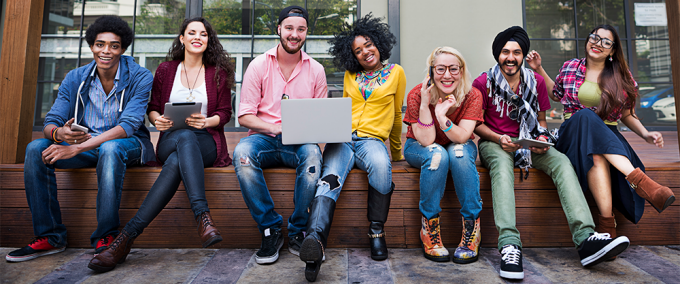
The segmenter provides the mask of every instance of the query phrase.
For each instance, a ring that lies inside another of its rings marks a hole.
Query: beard
[[[523,62],[519,62],[512,60],[513,61],[507,60],[500,63],[501,71],[508,76],[513,76],[518,73],[521,69]],[[504,67],[508,65],[506,64],[514,64],[516,68],[515,68],[514,72],[507,72]]]
[[[293,49],[289,48],[286,44],[290,41],[287,39],[282,38],[284,37],[280,37],[280,41],[281,45],[286,52],[290,54],[294,54],[301,50],[305,42],[305,40],[301,40],[299,43],[297,48]]]

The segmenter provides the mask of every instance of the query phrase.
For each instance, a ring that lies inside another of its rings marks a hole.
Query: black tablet
[[[166,103],[163,116],[167,119],[173,121],[173,126],[165,132],[179,129],[192,128],[192,127],[186,124],[185,120],[193,114],[200,114],[201,112],[202,102],[188,102],[170,103]]]

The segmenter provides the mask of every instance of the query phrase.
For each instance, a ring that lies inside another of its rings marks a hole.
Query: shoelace
[[[598,240],[607,240],[611,239],[611,235],[608,233],[599,233],[595,232],[594,234],[590,236],[587,240],[589,241]]]
[[[267,247],[272,247],[276,245],[276,242],[278,238],[276,236],[277,233],[273,230],[271,230],[270,235],[264,237],[264,242]]]
[[[465,222],[465,227],[466,231],[464,235],[463,236],[463,244],[466,248],[474,237],[474,224],[471,224],[467,222]]]
[[[119,238],[114,239],[113,243],[107,249],[116,250],[118,246],[122,243],[123,237],[119,237]],[[121,234],[124,234],[122,231]]]
[[[209,216],[205,213],[204,213],[202,214],[201,215],[201,222],[204,228],[206,228],[208,226],[214,226],[214,225],[208,217]]]
[[[521,251],[513,246],[514,245],[509,245],[505,247],[504,247],[501,252],[502,256],[502,260],[506,262],[507,264],[511,264],[518,265],[519,263]]]
[[[429,234],[430,242],[435,244],[435,247],[439,245],[437,244],[440,243],[440,233],[438,229],[437,231],[438,224],[439,226],[438,221],[433,221],[431,225],[429,226],[429,230],[427,230],[431,233]]]

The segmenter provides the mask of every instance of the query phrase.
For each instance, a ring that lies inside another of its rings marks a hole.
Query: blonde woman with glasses
[[[407,98],[407,109],[404,120],[408,127],[407,138],[404,151],[405,160],[412,166],[421,169],[420,180],[420,198],[419,207],[422,214],[422,227],[420,235],[423,246],[424,255],[427,259],[440,262],[449,261],[449,253],[441,241],[440,228],[440,203],[445,191],[447,175],[450,170],[461,207],[463,226],[461,241],[452,257],[454,263],[471,263],[478,259],[480,239],[480,225],[479,216],[482,206],[479,177],[475,163],[477,155],[477,148],[474,142],[473,129],[483,122],[482,99],[480,91],[472,87],[472,80],[464,58],[460,52],[450,47],[438,47],[426,58],[429,74],[422,82],[410,91]]]

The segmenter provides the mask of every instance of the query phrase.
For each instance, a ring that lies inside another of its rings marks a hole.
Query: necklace
[[[193,94],[193,91],[198,79],[198,77],[200,74],[203,67],[203,63],[200,67],[193,85],[189,88],[189,96],[186,98],[187,102],[193,102],[195,98]],[[188,72],[187,71],[186,66],[182,61],[183,70],[184,68],[185,76],[187,81],[187,85],[189,85],[190,84],[188,76]]]

